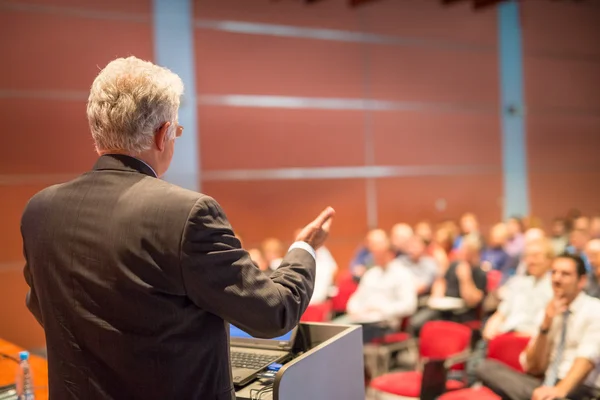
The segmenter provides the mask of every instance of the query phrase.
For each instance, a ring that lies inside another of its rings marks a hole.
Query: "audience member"
[[[398,256],[402,255],[406,253],[406,249],[408,242],[413,235],[413,230],[411,226],[407,224],[403,223],[398,223],[392,227],[390,234],[391,242],[392,246],[394,250]]]
[[[444,223],[435,231],[434,237],[432,242],[429,246],[429,254],[436,260],[438,267],[438,276],[443,276],[445,273],[450,263],[450,255],[454,241],[454,234],[451,226]]]
[[[529,243],[537,241],[546,238],[545,232],[540,228],[531,228],[526,231],[524,235],[525,241],[525,246]],[[525,264],[522,259],[517,267],[516,271],[516,275],[525,275],[527,269]],[[558,253],[561,254],[563,253]]]
[[[588,260],[591,267],[591,271],[588,277],[588,283],[586,289],[586,293],[591,296],[598,298],[600,298],[600,239],[594,239],[587,243],[586,250],[586,256]]]
[[[583,224],[581,217],[575,221],[575,225],[580,227],[573,230],[570,235],[570,243],[568,247],[567,245],[566,252],[569,254],[576,255],[582,258],[588,272],[592,271],[585,253],[585,248],[590,238],[589,235],[589,224],[586,229],[582,229],[586,226],[584,222]],[[580,221],[579,223],[576,221]]]
[[[373,266],[373,261],[372,256],[369,251],[369,240],[371,231],[369,231],[365,237],[364,242],[360,248],[356,252],[350,264],[350,272],[355,281],[360,281],[361,277],[365,273],[367,269]]]
[[[418,236],[423,239],[426,247],[431,243],[432,243],[434,234],[432,226],[429,222],[425,221],[421,221],[415,225],[414,231],[414,235]]]
[[[382,230],[374,230],[369,233],[368,238],[369,251],[373,258],[374,265],[365,272],[356,291],[349,300],[347,306],[347,314],[334,321],[338,323],[347,323],[352,322],[363,323],[363,338],[366,343],[387,332],[398,327],[401,318],[412,315],[416,311],[417,305],[417,286],[410,271],[398,261],[386,232]]]
[[[407,252],[406,255],[400,257],[399,260],[414,276],[417,287],[417,292],[419,296],[429,294],[434,281],[438,275],[438,267],[435,260],[426,254],[426,248],[425,243],[422,237],[415,235],[409,241],[406,248]]]
[[[555,255],[564,253],[569,243],[569,238],[566,221],[562,218],[554,218],[551,229],[551,239]]]
[[[573,230],[577,230],[590,231],[590,220],[591,219],[586,216],[580,216],[574,220],[573,223]]]
[[[478,319],[477,310],[486,293],[487,279],[485,272],[480,267],[481,241],[477,235],[468,235],[462,239],[458,254],[459,261],[452,263],[444,275],[436,280],[432,288],[432,298],[439,298],[448,297],[462,300],[465,305],[458,310],[450,311],[437,309],[427,306],[417,312],[410,320],[410,330],[416,337],[425,323],[432,320],[453,320],[459,322]]]
[[[281,263],[283,257],[285,253],[284,245],[279,239],[273,238],[266,238],[262,243],[261,248],[263,256],[271,269],[274,270],[278,268]]]
[[[550,276],[549,272],[553,257],[553,248],[548,240],[542,239],[538,241],[528,243],[525,248],[524,261],[527,267],[527,276],[516,276],[507,287],[502,300],[496,312],[488,319],[483,331],[483,338],[489,341],[499,334],[513,331],[532,336],[537,328],[535,319],[553,296]]]
[[[334,285],[334,281],[338,268],[338,266],[334,258],[329,250],[324,246],[322,246],[316,250],[316,272],[314,289],[310,304],[317,304],[325,302],[329,296],[330,288]]]
[[[521,219],[517,217],[512,217],[507,220],[506,225],[507,237],[505,246],[505,250],[508,255],[513,258],[520,258],[524,250],[525,244],[523,223]]]
[[[587,278],[585,265],[580,257],[572,255],[561,255],[552,262],[552,286],[554,296],[538,319],[538,331],[521,356],[521,363],[527,374],[523,374],[499,362],[488,359],[482,361],[477,368],[477,375],[484,384],[504,399],[519,400],[548,400],[568,398],[572,400],[595,399],[600,395],[600,320],[600,300],[590,297],[583,292]],[[543,380],[537,377],[544,375]]]
[[[474,372],[478,365],[487,356],[487,345],[489,341],[501,334],[512,332],[528,336],[532,336],[537,328],[535,321],[538,316],[544,309],[553,296],[550,276],[549,272],[554,254],[550,241],[545,239],[527,243],[524,253],[524,261],[527,267],[527,275],[516,276],[512,278],[509,284],[505,285],[503,292],[503,299],[497,306],[496,310],[486,322],[482,334],[483,339],[479,341],[473,354],[467,364],[467,368],[470,384],[475,383]],[[489,301],[489,293],[484,304]]]
[[[456,237],[454,242],[453,249],[459,249],[463,238],[468,235],[480,236],[479,229],[479,224],[477,219],[475,215],[471,213],[465,213],[460,220],[460,235]]]
[[[502,282],[505,282],[508,278],[514,274],[518,262],[516,258],[512,258],[505,250],[505,247],[508,235],[507,226],[501,222],[492,227],[489,238],[487,247],[482,251],[481,258],[481,266],[484,271],[494,270],[501,271],[503,276]]]

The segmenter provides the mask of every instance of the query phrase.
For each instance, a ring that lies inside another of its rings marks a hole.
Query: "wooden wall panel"
[[[243,237],[246,247],[258,245],[265,237],[277,237],[289,243],[293,242],[293,234],[295,230],[304,226],[311,221],[327,206],[333,206],[337,213],[329,246],[339,251],[333,254],[342,268],[347,265],[356,247],[362,240],[366,231],[366,206],[365,181],[358,179],[347,180],[312,180],[221,182],[204,182],[203,192],[215,198],[225,210],[235,231]]]
[[[195,32],[197,89],[200,94],[243,94],[286,95],[316,97],[361,97],[364,89],[362,80],[363,66],[361,60],[361,48],[359,44],[353,43],[260,35],[247,35],[200,29]]]
[[[587,213],[596,212],[600,209],[600,193],[596,184],[600,170],[597,151],[600,146],[600,63],[600,47],[597,39],[600,35],[600,7],[594,2],[522,2],[523,20],[525,91],[528,109],[527,119],[529,178],[532,212],[546,220],[563,215],[571,208],[578,208]]]
[[[440,222],[447,219],[458,219],[466,210],[474,213],[479,217],[484,233],[494,223],[502,219],[502,178],[500,173],[493,174],[481,174],[458,176],[431,176],[377,179],[378,213],[379,223],[384,229],[388,229],[397,222],[407,222],[413,225],[421,220],[429,220],[433,222]]]
[[[0,186],[0,198],[2,202],[2,207],[0,207],[0,221],[2,221],[2,229],[0,229],[0,242],[3,244],[0,247],[0,263],[8,263],[23,260],[22,243],[20,232],[20,219],[25,206],[30,198],[37,192],[45,187],[45,185],[28,185],[22,184],[20,185]]]
[[[97,157],[88,125],[86,115],[86,105],[84,100],[28,99],[0,99],[0,118],[4,121],[4,125],[7,132],[14,132],[11,146],[12,150],[0,158],[0,174],[36,174],[41,175],[59,173],[71,173],[82,172],[90,169]]]
[[[27,308],[25,300],[28,288],[23,277],[22,271],[20,270],[0,270],[0,322],[0,336],[5,340],[16,343],[25,348],[30,349],[34,349],[41,348],[45,342],[44,331]]]
[[[0,68],[0,117],[4,122],[2,138],[11,142],[3,147],[0,160],[0,220],[3,224],[0,233],[0,309],[0,329],[0,336],[28,348],[42,347],[44,343],[43,332],[25,306],[26,285],[22,275],[23,256],[19,226],[23,208],[30,197],[44,187],[91,168],[96,157],[85,114],[85,103],[91,83],[101,68],[116,57],[134,55],[144,59],[153,59],[153,50],[150,0],[119,1],[115,0],[12,0],[0,6],[0,47],[5,61]]]
[[[470,2],[458,2],[452,5],[445,6],[438,0],[399,1],[390,0],[375,2],[361,7],[364,13],[366,31],[370,32],[414,38],[417,43],[424,39],[448,43],[461,43],[494,48],[496,44],[496,9],[492,7],[480,12],[474,12],[471,7]]]
[[[369,48],[370,76],[370,96],[379,99],[389,99],[413,102],[423,102],[474,103],[478,108],[498,104],[498,82],[497,57],[494,52],[464,51],[424,47],[414,47],[374,45]]]
[[[440,113],[433,115],[426,110],[410,112],[378,112],[373,114],[372,119],[373,138],[376,164],[387,165],[451,166],[456,165],[491,165],[500,168],[501,160],[499,123],[497,115],[481,114]]]
[[[307,4],[303,1],[291,0],[281,0],[277,1],[267,0],[194,0],[194,14],[195,18],[225,21],[240,21],[281,25],[349,30],[358,30],[360,26],[360,17],[354,10],[347,6],[347,0],[326,0],[311,4]]]
[[[600,37],[600,29],[599,18],[600,10],[596,1],[583,1],[579,2],[561,1],[525,1],[520,4],[522,12],[522,19],[525,48],[526,52],[542,52],[558,55],[562,53],[573,56],[598,55],[598,37]]]
[[[137,15],[143,15],[148,16],[151,12],[151,1],[147,0],[129,0],[125,1],[121,0],[10,0],[10,3],[20,4],[30,6],[41,6],[50,11],[65,8],[72,10],[93,11],[117,13],[129,13]]]
[[[594,170],[582,170],[575,172],[530,172],[530,183],[531,199],[535,215],[548,222],[557,217],[563,217],[571,208],[576,208],[586,215],[600,213],[600,188],[598,184],[600,180],[600,169]]]
[[[526,98],[532,113],[541,110],[552,113],[561,112],[559,108],[567,112],[575,113],[587,110],[598,110],[600,103],[600,76],[598,72],[600,68],[600,49],[598,49],[598,61],[592,62],[586,60],[568,59],[551,59],[532,57],[526,57],[525,69],[526,91]]]
[[[359,111],[304,110],[290,109],[275,110],[267,108],[256,108],[201,106],[199,112],[200,147],[203,170],[308,167],[351,166],[364,164],[364,114]]]
[[[0,46],[6,59],[11,60],[10,65],[3,66],[9,73],[0,74],[0,88],[5,89],[37,91],[83,91],[85,96],[93,80],[101,68],[114,58],[134,55],[143,59],[153,59],[152,36],[152,26],[148,23],[135,22],[124,20],[74,17],[69,15],[50,13],[35,13],[0,10]]]

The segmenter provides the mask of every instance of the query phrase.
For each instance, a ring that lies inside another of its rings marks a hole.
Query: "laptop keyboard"
[[[236,368],[257,369],[261,368],[269,364],[278,358],[278,356],[259,354],[243,352],[231,351],[231,359],[232,367]]]

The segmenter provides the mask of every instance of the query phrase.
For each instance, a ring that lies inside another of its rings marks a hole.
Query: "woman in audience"
[[[468,235],[480,236],[479,229],[479,223],[476,216],[471,213],[465,213],[460,220],[460,235],[455,239],[453,247],[454,250],[459,249],[463,238]]]

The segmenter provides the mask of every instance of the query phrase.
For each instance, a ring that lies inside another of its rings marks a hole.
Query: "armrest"
[[[391,352],[418,347],[418,339],[416,338],[409,338],[409,339],[399,342],[391,343],[387,344],[383,344],[387,350]]]
[[[471,350],[466,350],[462,352],[454,355],[448,358],[444,361],[444,368],[447,370],[458,364],[466,363],[472,355],[472,354]]]

